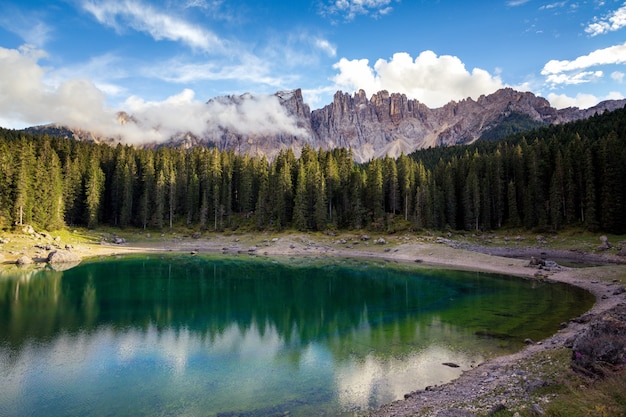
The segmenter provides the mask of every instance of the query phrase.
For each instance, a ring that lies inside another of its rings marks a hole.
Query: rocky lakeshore
[[[550,383],[528,366],[538,360],[550,363],[551,355],[563,355],[564,349],[570,352],[577,339],[599,320],[618,311],[626,311],[626,268],[622,257],[609,253],[587,254],[605,265],[585,268],[568,268],[544,261],[552,256],[561,259],[565,252],[541,248],[538,252],[544,262],[533,263],[530,258],[539,250],[531,247],[517,248],[515,254],[524,256],[507,257],[506,249],[459,243],[449,239],[411,235],[393,236],[343,235],[339,236],[298,234],[244,234],[240,235],[200,234],[190,235],[163,234],[153,237],[148,234],[136,239],[104,234],[90,242],[63,241],[48,235],[33,235],[17,242],[12,238],[3,237],[0,247],[0,260],[8,267],[27,257],[36,263],[25,267],[47,267],[66,263],[60,259],[70,259],[68,265],[76,264],[81,258],[99,257],[135,253],[158,252],[246,254],[256,256],[328,256],[383,259],[393,262],[413,262],[450,268],[501,273],[518,276],[527,279],[540,279],[576,285],[592,293],[597,298],[594,307],[582,316],[563,323],[560,330],[545,340],[527,342],[527,346],[517,353],[490,359],[465,372],[456,380],[439,386],[417,387],[415,392],[406,393],[405,398],[369,412],[368,416],[435,416],[439,417],[492,415],[505,409],[513,415],[519,411],[541,416],[550,396],[535,396],[537,389]],[[573,258],[579,252],[568,252]],[[626,344],[622,338],[622,354]]]

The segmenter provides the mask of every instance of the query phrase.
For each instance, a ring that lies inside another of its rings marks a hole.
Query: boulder
[[[22,228],[22,233],[32,235],[36,233],[33,227],[29,225],[24,225]]]
[[[584,332],[576,338],[572,346],[572,361],[571,365],[574,370],[589,374],[603,376],[607,368],[622,365],[626,362],[626,305],[622,304],[592,319]]]
[[[601,245],[597,248],[598,251],[602,251],[606,250],[611,249],[612,246],[611,245],[608,241],[608,240],[607,236],[603,235],[604,236],[600,236]]]
[[[46,261],[50,264],[69,263],[73,263],[80,262],[81,258],[76,254],[68,250],[57,250],[49,253]]]
[[[20,257],[16,260],[16,264],[19,265],[29,265],[35,262],[29,257],[25,255]]]

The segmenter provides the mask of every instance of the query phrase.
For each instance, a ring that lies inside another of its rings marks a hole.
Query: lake
[[[432,269],[418,265],[354,259],[326,258],[270,259],[246,256],[151,255],[106,258],[87,261],[67,271],[10,269],[0,279],[0,416],[256,416],[289,415],[294,416],[351,415],[403,397],[404,393],[449,381],[488,358],[522,349],[525,338],[539,340],[557,331],[561,323],[591,308],[594,299],[589,293],[570,286],[482,273]]]

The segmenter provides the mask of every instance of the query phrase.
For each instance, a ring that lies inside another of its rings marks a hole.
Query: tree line
[[[31,224],[50,231],[69,225],[95,227],[100,225],[157,229],[185,226],[198,230],[217,231],[242,227],[273,230],[294,229],[300,230],[357,229],[392,232],[411,229],[464,230],[486,231],[509,227],[548,231],[570,226],[581,226],[593,231],[626,233],[626,188],[622,180],[626,173],[626,108],[574,123],[538,129],[495,142],[423,150],[395,159],[387,156],[362,164],[354,163],[350,149],[317,150],[305,146],[298,157],[290,150],[283,150],[274,160],[205,147],[183,148],[163,147],[151,149],[123,145],[111,146],[4,129],[0,130],[0,228],[9,228],[16,224]]]

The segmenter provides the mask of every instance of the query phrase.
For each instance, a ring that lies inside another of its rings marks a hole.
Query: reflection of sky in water
[[[344,364],[336,370],[335,377],[337,385],[337,394],[343,409],[363,409],[402,398],[406,393],[425,386],[444,383],[457,377],[462,373],[462,368],[452,368],[442,365],[443,362],[453,362],[463,366],[465,370],[473,360],[466,355],[438,346],[432,346],[424,350],[404,358],[384,361],[379,360],[372,355],[368,355],[364,360],[354,361],[348,364]]]
[[[476,274],[422,277],[375,267],[365,275],[364,269],[344,269],[329,265],[321,269],[260,268],[258,263],[215,262],[194,258],[182,258],[180,265],[169,258],[152,264],[141,260],[87,265],[62,273],[49,271],[0,281],[0,416],[47,415],[119,415],[206,415],[255,412],[259,415],[336,415],[339,410],[362,410],[404,397],[404,393],[451,380],[486,356],[504,352],[542,326],[546,311],[558,310],[556,286],[545,286],[542,292],[524,282],[496,279],[488,280],[488,285],[478,286]],[[486,330],[505,336],[506,340],[476,337],[476,330]],[[575,315],[566,309],[553,323]],[[461,368],[449,368],[441,363],[456,362]],[[584,305],[571,295],[570,305]]]
[[[339,360],[334,357],[327,344],[313,343],[300,347],[295,343],[285,344],[273,327],[266,326],[262,335],[253,324],[246,332],[233,324],[211,341],[200,335],[184,329],[157,330],[153,325],[144,330],[130,329],[120,332],[104,325],[92,333],[60,334],[50,342],[24,345],[17,357],[8,360],[8,350],[0,349],[0,378],[3,388],[0,394],[0,415],[27,415],[42,406],[44,400],[65,399],[57,410],[61,415],[63,410],[88,410],[97,404],[124,399],[123,391],[142,392],[132,385],[139,383],[155,398],[173,398],[179,394],[199,398],[176,412],[189,412],[188,407],[217,412],[227,410],[232,395],[263,403],[269,397],[289,399],[293,394],[289,391],[315,391],[320,384],[328,393],[322,394],[334,399],[342,410],[360,410],[400,398],[406,393],[426,385],[438,384],[454,378],[475,359],[441,346],[431,346],[409,355],[396,358],[373,353],[353,355]],[[452,369],[441,364],[452,360],[463,367]],[[44,393],[38,400],[31,398],[32,393]],[[112,393],[101,392],[112,385],[116,387]],[[298,387],[289,386],[289,381],[297,382]]]
[[[430,340],[430,344],[422,345],[408,355],[387,356],[383,359],[374,352],[351,357],[348,362],[336,367],[334,374],[338,399],[343,410],[362,410],[403,398],[406,393],[432,385],[444,383],[456,378],[475,363],[483,361],[483,357],[478,354],[471,356],[459,349],[453,350],[448,346],[459,346],[461,341],[468,336],[464,331],[453,326],[443,325],[435,315],[429,324],[418,329],[418,339]],[[460,366],[456,369],[442,364],[446,362],[452,362]]]

